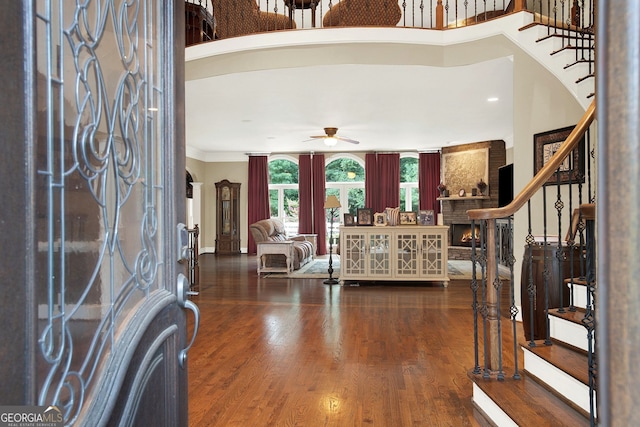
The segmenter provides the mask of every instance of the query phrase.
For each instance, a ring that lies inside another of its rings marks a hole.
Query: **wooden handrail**
[[[524,206],[524,205],[547,181],[556,171],[559,167],[570,154],[580,141],[595,118],[595,100],[593,100],[578,124],[574,128],[560,148],[551,158],[548,163],[544,166],[514,199],[507,206],[496,208],[474,209],[467,211],[468,218],[474,220],[481,220],[506,218],[512,215]]]

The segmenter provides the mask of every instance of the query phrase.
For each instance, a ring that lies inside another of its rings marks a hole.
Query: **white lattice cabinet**
[[[448,282],[447,256],[448,226],[410,226],[379,227],[373,226],[340,226],[340,282],[359,280],[436,281]]]

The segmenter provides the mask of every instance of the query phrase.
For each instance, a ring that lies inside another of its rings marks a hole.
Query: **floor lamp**
[[[332,263],[332,257],[333,235],[333,226],[335,213],[337,209],[341,207],[340,203],[335,195],[329,195],[326,199],[324,206],[325,209],[329,209],[330,215],[330,225],[329,248],[329,264],[328,268],[329,278],[322,283],[329,285],[338,284],[338,281],[332,276],[333,272]]]

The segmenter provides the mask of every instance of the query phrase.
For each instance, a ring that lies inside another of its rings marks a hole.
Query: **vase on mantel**
[[[440,183],[437,187],[441,197],[448,197],[448,192],[445,185],[441,182]]]
[[[485,195],[485,191],[487,187],[487,185],[481,178],[479,182],[477,183],[477,187],[479,191],[480,195]]]

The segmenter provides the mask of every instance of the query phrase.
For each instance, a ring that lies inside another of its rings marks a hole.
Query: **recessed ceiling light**
[[[497,97],[490,97],[486,100],[489,102],[496,102],[500,99]]]

